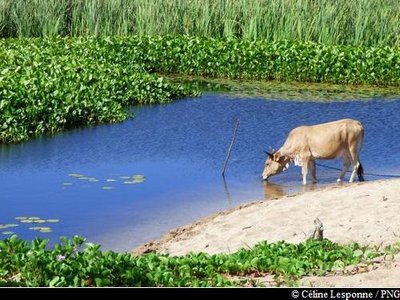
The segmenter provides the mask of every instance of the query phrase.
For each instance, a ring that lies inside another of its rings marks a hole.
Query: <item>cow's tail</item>
[[[362,165],[360,161],[359,163],[359,167],[358,165],[357,174],[360,182],[361,181],[365,181],[363,174],[364,176],[364,170]]]
[[[360,122],[361,128],[361,137],[359,141],[358,150],[358,161],[359,165],[357,170],[357,174],[360,182],[365,180],[363,174],[364,176],[364,169],[359,159],[359,154],[361,150],[362,144],[363,146],[364,136],[364,129],[361,123]]]

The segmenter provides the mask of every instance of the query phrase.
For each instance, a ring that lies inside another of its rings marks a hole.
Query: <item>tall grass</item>
[[[134,35],[187,34],[211,37],[234,37],[252,39],[313,41],[332,44],[383,45],[398,46],[400,42],[400,7],[399,0],[230,0],[0,0],[0,37],[22,37],[64,35],[79,36]]]

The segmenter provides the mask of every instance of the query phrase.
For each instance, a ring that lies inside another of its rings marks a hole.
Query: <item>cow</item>
[[[363,172],[363,168],[359,159],[359,154],[364,138],[364,129],[361,122],[353,119],[343,119],[335,121],[309,126],[302,126],[294,128],[289,134],[283,146],[278,151],[266,152],[267,156],[262,177],[266,182],[272,176],[278,174],[287,169],[292,162],[302,167],[302,176],[304,186],[307,182],[307,177],[308,169],[310,169],[313,181],[313,183],[317,183],[316,172],[316,159],[334,159],[339,157],[343,159],[343,167],[338,179],[338,183],[342,181],[351,164],[353,168],[349,181],[353,183],[356,173],[360,181],[364,181]]]

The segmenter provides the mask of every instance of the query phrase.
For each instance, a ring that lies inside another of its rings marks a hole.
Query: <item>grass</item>
[[[32,37],[61,35],[78,36],[143,35],[185,34],[218,38],[223,37],[233,37],[249,39],[312,41],[329,44],[344,44],[376,46],[398,46],[400,41],[400,11],[397,0],[360,0],[354,1],[338,0],[203,0],[73,0],[0,0],[0,37]]]

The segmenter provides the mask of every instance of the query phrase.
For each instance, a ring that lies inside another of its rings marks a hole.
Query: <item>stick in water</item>
[[[240,123],[238,118],[236,124],[233,135],[231,143],[228,150],[226,158],[224,164],[222,172],[222,176],[225,177],[225,173],[228,161],[233,147],[234,143],[236,139],[237,131]]]

